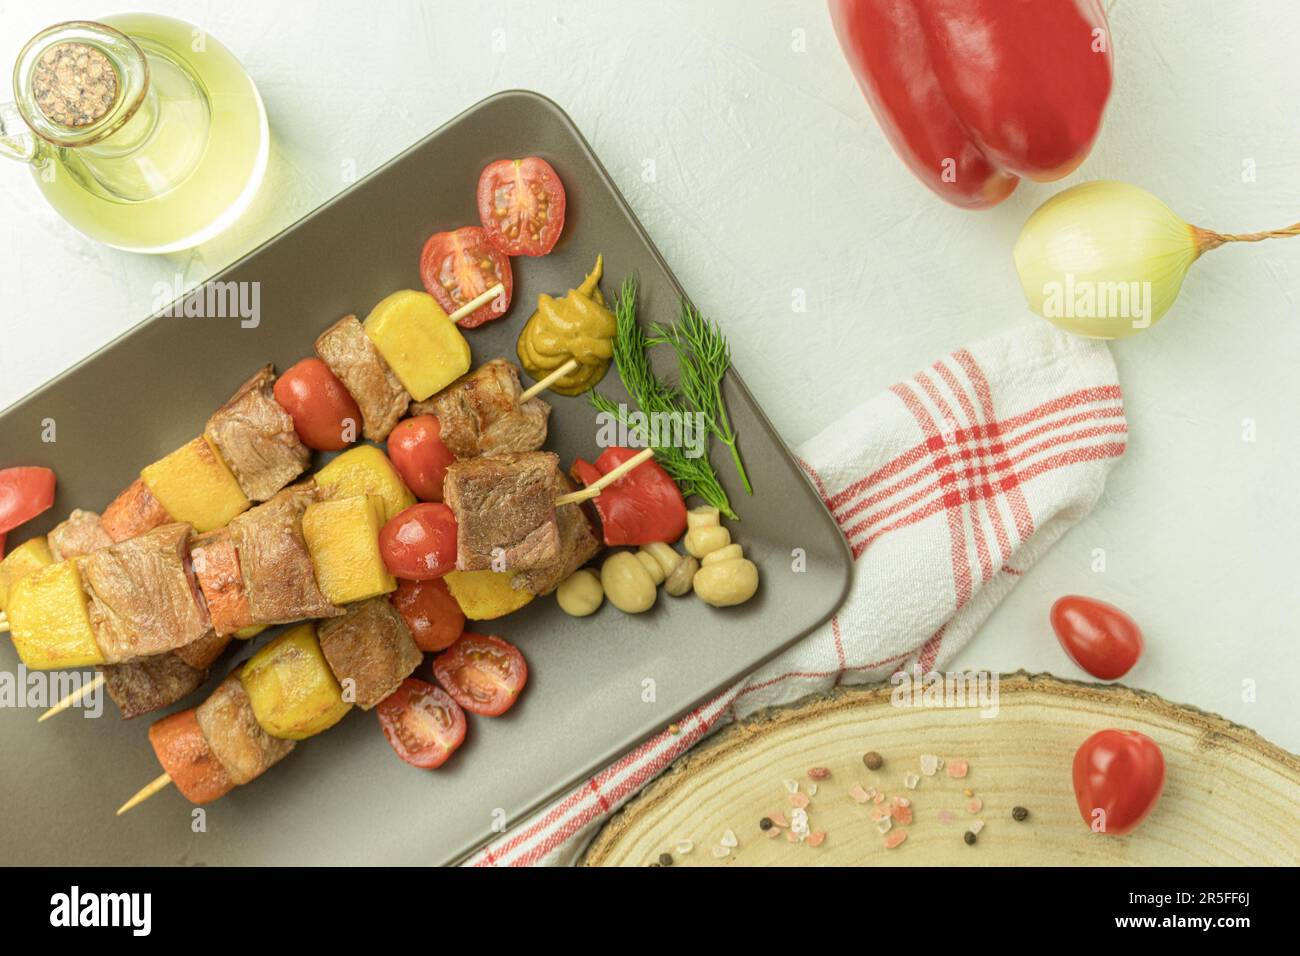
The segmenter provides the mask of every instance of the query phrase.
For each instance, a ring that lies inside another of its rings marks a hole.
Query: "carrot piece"
[[[114,499],[105,510],[100,519],[101,526],[115,543],[137,536],[172,521],[171,516],[140,479],[137,479]]]
[[[227,773],[210,748],[200,729],[194,707],[156,721],[149,729],[148,735],[158,760],[177,788],[192,803],[203,804],[217,799],[230,791],[234,786]]]
[[[224,528],[193,539],[191,545],[191,562],[206,604],[214,631],[221,636],[232,634],[254,623],[237,550],[230,533]]]

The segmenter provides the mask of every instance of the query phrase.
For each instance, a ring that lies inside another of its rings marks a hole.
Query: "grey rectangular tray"
[[[38,726],[38,708],[0,708],[0,862],[40,864],[440,864],[461,859],[494,835],[494,824],[517,821],[826,621],[846,594],[852,561],[837,526],[735,371],[725,390],[755,491],[746,497],[728,457],[714,448],[714,463],[742,520],[733,532],[762,570],[761,592],[744,606],[719,612],[697,600],[662,597],[652,612],[630,617],[607,605],[590,619],[569,619],[549,597],[477,630],[499,634],[521,646],[530,666],[530,682],[519,703],[502,719],[471,718],[466,744],[444,768],[430,773],[401,764],[383,739],[374,714],[355,711],[332,729],[308,741],[268,773],[206,808],[206,832],[194,833],[190,805],[171,787],[121,819],[113,810],[160,771],[145,736],[151,717],[122,722],[110,701],[97,721],[73,711]],[[261,325],[243,329],[238,320],[152,317],[0,415],[0,466],[41,463],[57,470],[60,490],[54,511],[11,535],[10,546],[51,527],[74,507],[101,509],[141,468],[199,433],[208,415],[255,369],[270,360],[281,370],[311,352],[313,337],[342,314],[365,315],[376,301],[398,288],[420,288],[417,257],[430,233],[476,222],[475,189],[480,168],[493,159],[537,154],[551,161],[567,187],[568,207],[564,236],[551,256],[514,260],[514,300],[509,316],[468,333],[476,363],[498,355],[515,359],[515,340],[541,292],[560,294],[577,284],[603,252],[609,293],[630,273],[640,279],[643,321],[674,319],[683,291],[583,137],[560,107],[535,93],[512,90],[480,102],[215,278],[261,283]],[[567,464],[597,455],[595,415],[585,399],[548,396],[554,405],[549,446]],[[616,400],[627,400],[615,370],[598,387]],[[0,647],[0,669],[17,671],[17,654],[7,640]],[[222,673],[252,652],[243,646],[217,664]],[[41,442],[43,421],[57,422],[56,443]],[[795,547],[807,555],[806,572],[791,570]],[[673,373],[671,357],[659,355],[660,373]],[[212,683],[183,703],[201,702]]]

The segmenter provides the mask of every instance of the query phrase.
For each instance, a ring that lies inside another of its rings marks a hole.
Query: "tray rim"
[[[615,196],[619,207],[677,296],[691,302],[676,276],[600,158],[567,111],[547,95],[525,88],[510,88],[492,93],[453,115],[360,178],[211,275],[186,290],[170,304],[138,321],[66,369],[0,410],[0,423],[14,412],[60,385],[64,379],[166,315],[169,309],[209,282],[219,282],[273,245],[292,239],[294,232],[349,196],[353,191],[379,177],[470,114],[501,100],[523,99],[543,108],[566,130]],[[801,462],[772,422],[734,365],[728,372],[730,386],[740,391],[759,421],[798,474],[819,507],[819,516],[828,532],[827,543],[834,539],[840,577],[840,589],[832,604],[811,625],[788,638],[744,670],[692,697],[677,716],[691,712],[734,682],[759,669],[824,624],[844,605],[850,591],[854,561],[848,543]],[[652,738],[659,730],[655,728],[615,747],[611,753],[602,751],[573,774],[565,774],[542,788],[541,797],[525,803],[504,832],[472,837],[468,846],[449,854],[440,865],[459,866],[489,843],[527,822],[528,818],[611,760]]]

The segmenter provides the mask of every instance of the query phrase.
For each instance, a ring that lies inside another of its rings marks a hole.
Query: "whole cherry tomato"
[[[319,358],[307,358],[297,363],[280,376],[274,386],[274,398],[293,419],[295,430],[302,442],[310,448],[323,451],[342,450],[354,442],[362,427],[361,413],[356,402],[343,384]]]
[[[455,568],[457,553],[457,524],[450,507],[439,503],[420,503],[403,510],[387,522],[380,531],[379,541],[381,554],[390,573],[402,580],[423,581],[441,577]]]
[[[378,704],[376,709],[383,732],[390,745],[402,760],[416,767],[431,769],[441,766],[463,742],[467,727],[465,713],[443,689],[422,680],[407,677],[397,690]]]
[[[55,474],[50,468],[31,466],[0,469],[0,536],[49,509],[54,502],[56,481]]]
[[[456,459],[441,439],[441,426],[438,418],[430,413],[402,420],[392,431],[387,442],[389,456],[406,484],[418,498],[424,501],[441,502],[443,484],[447,468]]]
[[[1161,750],[1153,740],[1139,732],[1108,729],[1092,734],[1079,748],[1073,760],[1072,773],[1077,805],[1084,820],[1095,832],[1122,836],[1135,829],[1155,806],[1162,791],[1165,777],[1165,763]]]
[[[440,652],[453,644],[463,633],[466,618],[459,604],[451,594],[443,578],[424,581],[399,580],[397,590],[390,596],[390,600],[405,622],[417,646],[424,652]]]
[[[559,238],[565,221],[566,195],[562,182],[551,165],[537,156],[521,159],[504,159],[489,164],[481,173],[477,194],[480,221],[491,244],[508,255],[541,256],[550,253]]]
[[[499,716],[514,704],[527,681],[528,667],[519,649],[498,637],[464,633],[449,649],[433,661],[433,673],[438,682],[463,709],[482,716]]]
[[[1115,606],[1085,596],[1067,595],[1057,600],[1050,610],[1050,621],[1061,645],[1072,660],[1091,675],[1103,680],[1112,680],[1121,677],[1135,665],[1143,652],[1144,642],[1141,630],[1131,617]]]

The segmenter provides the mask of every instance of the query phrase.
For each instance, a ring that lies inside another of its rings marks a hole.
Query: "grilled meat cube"
[[[187,545],[192,530],[188,524],[172,523],[76,560],[89,596],[88,610],[95,637],[107,664],[174,650],[205,636],[210,630],[209,617],[198,596],[187,558]]]
[[[70,514],[69,518],[58,525],[48,533],[48,543],[55,561],[82,556],[104,547],[112,545],[114,541],[103,528],[99,514],[94,512],[77,509]]]
[[[349,605],[345,616],[322,623],[317,631],[321,649],[334,675],[344,687],[344,700],[348,699],[349,680],[356,705],[367,711],[393,692],[421,663],[422,655],[402,618],[384,596]]]
[[[552,486],[558,470],[558,456],[548,452],[524,452],[473,458],[453,463],[447,470],[444,486],[444,500],[457,519],[457,568],[461,570],[523,570],[545,566],[556,559],[559,552],[559,535]]]
[[[116,703],[123,719],[128,719],[169,706],[196,690],[207,679],[207,667],[196,668],[183,661],[174,651],[100,667],[108,694]]]
[[[155,528],[173,521],[166,509],[151,492],[142,479],[138,478],[114,499],[105,510],[101,518],[101,526],[113,541],[120,542],[143,534]]]
[[[266,625],[337,616],[344,613],[328,600],[318,586],[311,556],[302,531],[302,518],[307,506],[320,498],[314,483],[305,483],[284,490],[268,501],[233,519],[228,529],[237,552],[252,623]]]
[[[257,722],[247,693],[236,673],[228,676],[197,709],[197,719],[204,738],[233,783],[240,785],[250,782],[286,756],[294,747],[294,741],[271,737]]]
[[[518,367],[502,359],[493,359],[459,379],[426,401],[412,404],[411,415],[432,414],[438,417],[441,427],[441,439],[456,458],[463,459],[480,455],[533,451],[541,448],[547,438],[547,423],[551,408],[545,401],[534,398],[520,405],[521,390]]]
[[[205,435],[217,449],[247,498],[255,502],[265,501],[302,473],[310,463],[310,452],[297,436],[291,416],[273,399],[274,367],[268,364],[243,384],[230,400],[210,417],[205,427]]]
[[[585,564],[601,550],[601,542],[594,530],[583,504],[579,502],[556,506],[556,518],[559,536],[559,551],[554,561],[539,567],[520,571],[511,582],[513,588],[526,590],[535,595],[549,594],[570,575]],[[576,484],[557,469],[551,488],[552,497],[556,498],[578,489]]]
[[[254,623],[244,582],[238,552],[227,527],[193,537],[190,546],[190,555],[192,567],[201,589],[214,633],[221,635],[230,635]]]
[[[395,374],[367,336],[355,315],[348,315],[338,321],[317,338],[315,344],[316,352],[357,402],[361,412],[364,438],[382,443],[405,412],[411,397]]]

